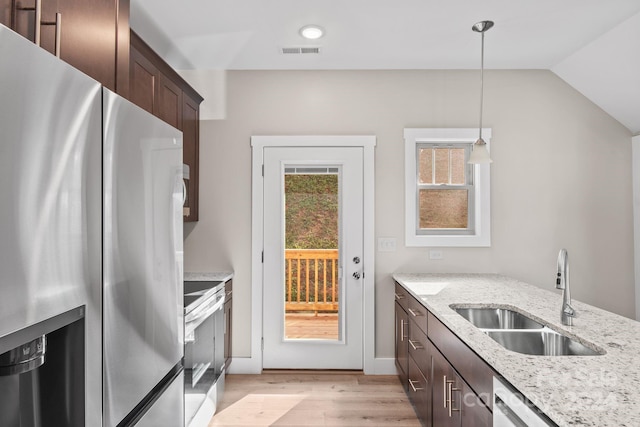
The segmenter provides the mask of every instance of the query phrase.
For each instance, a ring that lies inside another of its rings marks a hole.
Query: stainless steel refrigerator
[[[105,88],[85,75],[0,24],[0,238],[0,394],[0,427],[25,425],[65,427],[128,426],[174,427],[184,425],[182,364],[184,340],[182,262],[182,133]]]
[[[103,89],[103,245],[104,427],[131,425],[162,427],[175,427],[183,424],[183,370],[182,363],[184,339],[182,250],[183,246],[182,210],[184,193],[182,174],[182,133],[107,89]]]

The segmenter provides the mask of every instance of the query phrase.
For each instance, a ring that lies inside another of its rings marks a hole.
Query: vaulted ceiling
[[[268,70],[285,69],[478,69],[480,64],[480,35],[470,30],[473,24],[482,20],[492,20],[496,25],[485,35],[485,68],[490,69],[550,69],[614,117],[634,134],[640,133],[640,0],[521,0],[401,0],[189,0],[177,3],[170,0],[131,0],[131,27],[174,67],[180,69]],[[303,39],[298,32],[301,26],[315,24],[324,28],[327,34],[315,41]],[[319,54],[282,54],[282,48],[318,47]]]

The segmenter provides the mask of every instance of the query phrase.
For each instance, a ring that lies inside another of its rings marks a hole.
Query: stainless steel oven
[[[223,282],[199,281],[190,282],[186,280],[184,284],[185,294],[184,298],[185,312],[185,426],[191,427],[208,426],[211,418],[221,397],[224,386],[225,367],[224,362],[224,313],[225,291]]]

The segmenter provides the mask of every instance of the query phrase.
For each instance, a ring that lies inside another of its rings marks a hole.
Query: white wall
[[[208,69],[210,70],[178,70],[178,72],[204,99],[200,105],[199,115],[201,120],[218,120],[226,118],[226,70]]]
[[[566,246],[571,258],[573,298],[631,317],[635,314],[631,155],[631,133],[551,72],[542,70],[524,71],[486,71],[484,125],[492,128],[492,248],[444,248],[444,260],[429,261],[427,248],[404,248],[403,127],[475,127],[478,120],[479,75],[476,71],[231,71],[227,73],[227,120],[202,122],[201,130],[200,222],[185,226],[185,271],[234,270],[234,357],[250,357],[250,269],[251,135],[322,134],[376,134],[376,237],[397,237],[398,251],[376,253],[376,357],[393,357],[393,298],[391,273],[396,272],[491,272],[502,273],[554,291],[556,260],[559,249]]]

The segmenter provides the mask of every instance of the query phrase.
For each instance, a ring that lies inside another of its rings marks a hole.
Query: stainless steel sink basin
[[[542,324],[518,312],[504,308],[477,308],[455,307],[454,305],[453,309],[459,314],[470,322],[475,326],[482,329],[539,329],[543,327]]]
[[[485,330],[484,332],[508,350],[529,355],[558,356],[592,356],[604,354],[603,352],[595,350],[582,344],[579,342],[550,329],[545,327],[539,330]]]
[[[584,345],[578,341],[553,330],[541,323],[519,312],[507,308],[493,307],[459,307],[452,304],[451,308],[483,332],[507,349],[519,353],[531,355],[558,356],[590,356],[606,354],[604,352]]]

